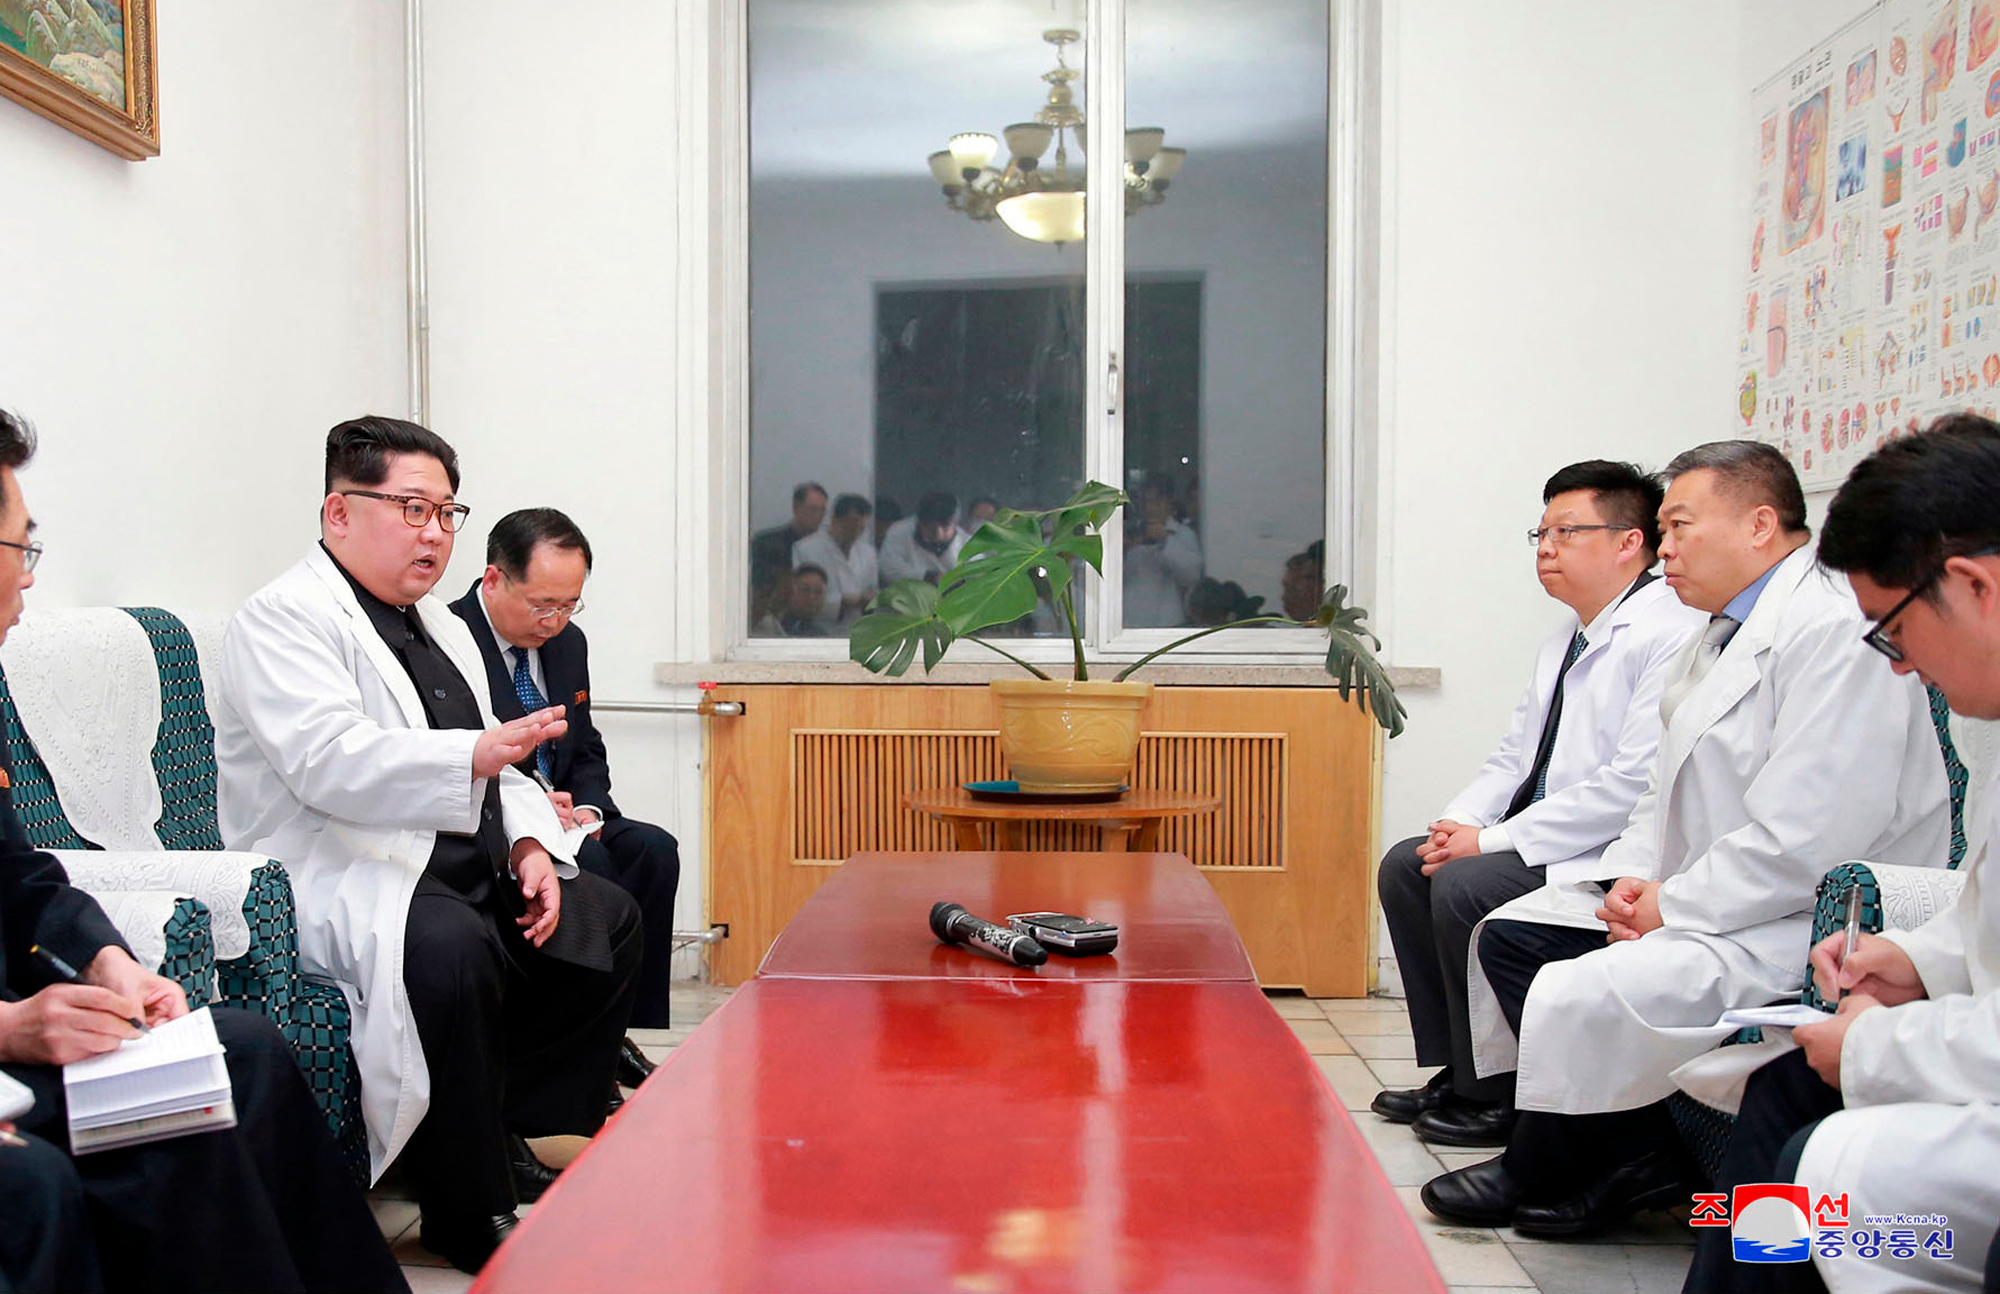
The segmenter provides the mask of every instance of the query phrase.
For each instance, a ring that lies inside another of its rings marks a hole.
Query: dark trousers
[[[1502,904],[1543,885],[1543,870],[1527,866],[1514,852],[1472,856],[1450,862],[1431,876],[1423,875],[1417,849],[1428,838],[1419,836],[1398,843],[1383,856],[1378,873],[1378,890],[1405,990],[1419,1065],[1450,1065],[1456,1092],[1469,1099],[1492,1102],[1511,1100],[1513,1089],[1511,1074],[1477,1079],[1472,1058],[1468,1006],[1467,973],[1469,941],[1476,923]]]
[[[1713,1189],[1731,1193],[1737,1185],[1794,1180],[1806,1138],[1823,1118],[1843,1108],[1842,1097],[1808,1066],[1803,1050],[1788,1053],[1761,1067],[1749,1078]],[[1696,1235],[1696,1253],[1683,1290],[1729,1294],[1772,1291],[1825,1291],[1813,1263],[1737,1263],[1728,1228],[1701,1228]]]
[[[112,1290],[407,1291],[407,1284],[332,1139],[287,1043],[272,1023],[255,1013],[217,1008],[213,1018],[225,1052],[239,1126],[138,1146],[83,1155],[71,1161],[86,1197],[105,1288]],[[53,1066],[5,1066],[5,1071],[35,1089],[38,1104],[18,1124],[58,1147],[68,1147],[61,1071]],[[0,1156],[22,1153],[0,1146]]]
[[[1513,1129],[1503,1161],[1509,1175],[1522,1187],[1524,1199],[1537,1203],[1559,1201],[1591,1185],[1623,1165],[1659,1150],[1678,1154],[1678,1135],[1663,1102],[1635,1109],[1582,1115],[1524,1111]],[[1481,932],[1479,962],[1495,994],[1497,1004],[1518,1038],[1525,1001],[1536,974],[1544,965],[1577,957],[1606,946],[1605,932],[1529,922],[1494,921]],[[1605,1057],[1602,1063],[1617,1064],[1616,1057]]]
[[[30,1135],[25,1146],[0,1145],[0,1289],[28,1294],[62,1291],[90,1294],[103,1288],[82,1180],[68,1155],[46,1140]]]
[[[643,944],[637,907],[623,891],[589,872],[563,882],[566,902],[575,887],[589,887],[605,918],[613,958],[610,972],[594,971],[552,958],[528,944],[507,913],[492,902],[475,903],[429,874],[421,879],[411,902],[405,933],[404,980],[430,1079],[429,1107],[401,1157],[420,1205],[428,1217],[481,1218],[512,1212],[516,1202],[507,1152],[506,1135],[593,1134],[602,1123],[620,1043],[627,1025]]]
[[[670,1028],[669,998],[675,901],[681,869],[676,837],[654,824],[620,816],[609,819],[598,833],[585,839],[576,859],[580,869],[610,881],[631,896],[637,906],[644,935],[644,946],[630,1023],[635,1028]]]

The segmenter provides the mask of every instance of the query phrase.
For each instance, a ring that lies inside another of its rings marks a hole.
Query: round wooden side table
[[[907,809],[951,822],[957,848],[969,850],[1023,850],[1022,824],[1029,822],[1073,821],[1097,824],[1100,829],[1100,849],[1110,852],[1149,852],[1157,850],[1163,819],[1215,812],[1220,806],[1220,796],[1146,789],[1128,791],[1117,798],[1074,803],[1053,799],[1016,802],[975,797],[961,787],[907,792],[902,800]],[[989,847],[981,825],[991,823],[993,842]]]

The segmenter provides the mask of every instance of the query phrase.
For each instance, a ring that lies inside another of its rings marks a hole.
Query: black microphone
[[[931,930],[941,942],[963,944],[1001,960],[1025,967],[1035,967],[1047,962],[1048,952],[1031,937],[978,918],[956,903],[940,902],[933,905],[929,919]]]

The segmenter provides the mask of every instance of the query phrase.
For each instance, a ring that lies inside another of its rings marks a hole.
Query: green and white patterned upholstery
[[[310,1087],[358,1179],[366,1182],[368,1166],[358,1070],[351,1051],[352,1014],[338,986],[304,978],[298,966],[296,912],[290,878],[279,861],[255,863],[241,906],[250,938],[243,956],[217,960],[210,909],[198,898],[181,899],[164,929],[167,949],[162,971],[181,984],[193,1005],[208,1003],[257,1011],[272,1019],[289,1040]],[[162,716],[150,759],[161,792],[162,814],[153,829],[168,852],[222,850],[217,817],[214,739],[196,645],[186,625],[174,614],[154,607],[123,608],[148,635],[157,671]],[[5,675],[0,670],[0,733],[11,768],[16,807],[31,843],[43,849],[96,850],[78,834],[59,804],[47,767],[23,727]],[[186,873],[171,884],[191,883]]]

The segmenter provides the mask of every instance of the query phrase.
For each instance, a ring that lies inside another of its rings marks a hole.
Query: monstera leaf
[[[948,646],[953,632],[938,618],[939,592],[935,586],[920,580],[901,580],[885,588],[869,603],[868,612],[851,627],[850,658],[873,672],[899,677],[906,672],[920,647],[923,651],[926,671],[933,670]]]
[[[1088,482],[1058,508],[1040,511],[1004,510],[983,526],[964,546],[953,569],[941,581],[940,617],[960,636],[1018,619],[1033,612],[1042,595],[1060,603],[1071,581],[1071,561],[1080,560],[1102,573],[1102,539],[1096,532],[1127,499],[1123,492],[1094,481]]]
[[[1406,712],[1383,668],[1373,653],[1382,644],[1362,623],[1368,615],[1365,609],[1345,605],[1347,587],[1337,584],[1330,587],[1312,622],[1327,630],[1330,636],[1324,668],[1336,681],[1343,701],[1358,691],[1380,726],[1393,738],[1405,728]]]

